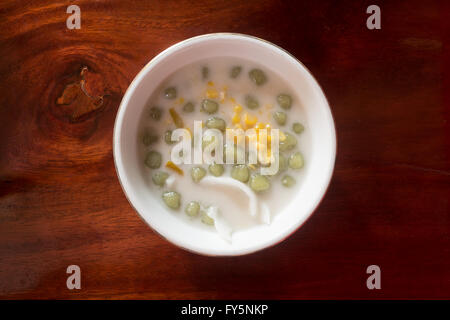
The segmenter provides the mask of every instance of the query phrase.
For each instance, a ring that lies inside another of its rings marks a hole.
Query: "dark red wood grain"
[[[445,2],[425,1],[169,1],[19,1],[5,0],[0,6],[0,298],[140,298],[268,298],[450,298],[450,106],[448,24],[449,7]],[[288,50],[309,68],[321,84],[329,100],[336,121],[338,149],[335,173],[327,194],[314,216],[290,238],[277,246],[249,256],[230,258],[214,258],[199,256],[174,247],[151,231],[131,208],[118,183],[112,157],[112,135],[114,119],[123,94],[138,71],[157,53],[180,40],[200,34],[223,31],[245,33],[266,39]],[[79,82],[82,67],[88,68],[85,78],[86,92],[93,97],[104,97],[100,104],[90,105],[90,99],[70,100],[69,106],[56,103],[68,85]],[[66,267],[72,264],[80,265],[82,272],[82,290],[69,291],[66,287]],[[80,5],[82,21],[81,30],[67,30],[65,21],[67,5]],[[366,29],[366,7],[378,3],[382,14],[382,30]],[[366,289],[366,267],[372,264],[380,265],[382,290]]]

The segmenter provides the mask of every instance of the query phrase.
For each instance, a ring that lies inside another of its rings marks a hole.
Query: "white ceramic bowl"
[[[148,63],[135,78],[124,95],[115,122],[113,144],[115,164],[120,183],[130,203],[150,227],[173,244],[193,252],[206,255],[241,255],[251,253],[269,247],[283,240],[303,224],[311,215],[324,195],[333,173],[336,151],[336,139],[334,123],[328,103],[320,87],[306,67],[286,51],[264,40],[241,34],[218,33],[198,36],[178,43],[163,51]],[[231,245],[220,238],[216,233],[189,225],[173,214],[168,214],[167,209],[163,208],[161,202],[154,197],[149,196],[149,192],[139,168],[137,130],[140,117],[150,95],[166,77],[181,67],[203,59],[218,56],[231,56],[256,62],[277,73],[296,90],[304,108],[311,137],[311,152],[302,185],[296,198],[277,215],[270,225],[263,225],[235,233]]]

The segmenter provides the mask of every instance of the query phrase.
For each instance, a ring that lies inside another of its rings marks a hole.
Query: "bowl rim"
[[[199,35],[185,39],[174,44],[165,49],[152,58],[137,74],[132,81],[125,92],[116,113],[116,117],[114,122],[112,143],[114,166],[119,183],[127,200],[140,219],[158,235],[174,246],[195,254],[213,257],[242,256],[261,251],[272,247],[282,242],[291,236],[297,231],[316,213],[317,209],[328,191],[333,175],[336,161],[337,147],[337,134],[333,115],[327,98],[322,88],[317,80],[312,73],[302,62],[289,52],[281,47],[267,40],[251,35],[241,33],[225,32],[218,32]],[[312,80],[312,84],[317,87],[327,109],[331,126],[331,164],[328,171],[326,182],[321,187],[321,197],[316,202],[306,219],[295,228],[278,239],[249,249],[235,249],[235,252],[223,253],[214,253],[214,250],[209,250],[199,251],[172,240],[162,234],[157,230],[144,218],[131,201],[123,184],[117,161],[119,145],[120,137],[118,128],[123,122],[124,111],[128,103],[138,84],[143,78],[151,67],[156,64],[165,56],[190,43],[210,38],[216,39],[221,37],[234,37],[247,40],[250,39],[265,43],[268,47],[272,47],[282,52],[301,66]]]

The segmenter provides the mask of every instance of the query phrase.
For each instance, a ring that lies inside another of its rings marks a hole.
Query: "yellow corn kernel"
[[[236,100],[232,97],[229,98],[229,99],[232,104],[236,104]]]
[[[251,127],[255,125],[257,122],[258,118],[256,116],[252,116],[247,113],[245,113],[244,116],[244,122],[247,127]]]
[[[257,134],[259,134],[259,130],[264,128],[264,124],[260,122],[257,122],[255,125],[255,130]]]
[[[266,126],[262,123],[258,122],[257,124],[256,122],[255,128],[260,129],[262,129]]]
[[[242,111],[242,106],[238,104],[234,106],[234,110],[237,114],[238,113]]]
[[[218,94],[217,90],[213,89],[208,89],[207,88],[206,93],[207,98],[212,99],[214,99],[218,97]]]
[[[206,84],[208,84],[208,86],[214,86],[214,82],[210,81]]]
[[[183,170],[176,165],[176,164],[171,161],[169,161],[166,163],[166,167],[173,170],[179,174],[181,175],[185,175],[184,174]]]
[[[184,101],[184,98],[180,97],[178,100],[179,105],[180,104],[184,103],[185,99]]]
[[[237,113],[235,113],[232,118],[232,123],[235,124],[240,123],[241,119],[240,115]]]

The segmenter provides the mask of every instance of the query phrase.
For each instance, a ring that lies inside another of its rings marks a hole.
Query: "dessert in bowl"
[[[210,34],[185,40],[165,50],[147,64],[134,80],[125,94],[117,115],[114,133],[114,157],[118,176],[127,198],[138,213],[155,231],[174,244],[197,253],[209,255],[242,255],[268,247],[282,240],[298,228],[312,213],[325,193],[333,172],[336,149],[334,122],[326,99],[320,87],[307,69],[287,52],[263,40],[248,36],[235,34]]]

